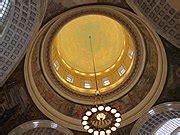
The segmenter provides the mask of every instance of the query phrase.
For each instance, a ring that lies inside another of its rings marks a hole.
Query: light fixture
[[[84,128],[84,129],[88,131],[88,133],[95,135],[109,135],[119,127],[121,123],[121,115],[119,111],[115,108],[105,104],[103,98],[103,97],[98,89],[96,72],[94,59],[92,45],[91,40],[91,36],[89,36],[90,44],[91,48],[91,52],[92,56],[94,73],[95,79],[96,88],[95,97],[94,106],[87,110],[86,111],[82,118],[82,120],[81,122]]]

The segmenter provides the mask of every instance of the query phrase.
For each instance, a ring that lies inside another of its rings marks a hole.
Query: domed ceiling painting
[[[121,125],[115,134],[129,134],[135,121],[139,118],[154,105],[167,101],[179,101],[178,89],[180,85],[179,64],[180,54],[179,49],[175,47],[154,31],[147,21],[136,15],[127,3],[123,0],[107,1],[67,0],[50,0],[48,4],[44,19],[40,29],[30,43],[25,57],[11,76],[3,86],[0,92],[1,99],[0,100],[0,115],[1,119],[0,123],[3,128],[0,131],[5,134],[22,123],[35,119],[49,119],[61,126],[67,127],[76,135],[87,134],[81,124],[82,117],[86,110],[92,107],[96,94],[96,83],[106,104],[116,108],[122,115],[122,120]]]
[[[30,51],[27,54],[25,62],[25,79],[28,90],[33,100],[39,109],[48,117],[74,130],[83,130],[80,121],[84,112],[93,102],[95,97],[94,93],[95,89],[94,74],[92,68],[92,62],[89,50],[89,43],[91,42],[93,48],[95,64],[97,68],[97,77],[98,85],[106,103],[117,108],[122,114],[122,126],[129,124],[138,118],[144,110],[150,108],[159,96],[165,82],[167,69],[166,56],[161,42],[157,35],[148,28],[140,19],[135,19],[141,22],[141,27],[140,27],[132,21],[136,16],[125,10],[119,8],[119,9],[109,6],[100,6],[86,6],[72,9],[58,16],[47,23],[41,30],[37,37],[32,43]],[[147,90],[141,96],[138,101],[134,102],[134,105],[121,109],[120,107],[124,100],[131,100],[125,95],[130,92],[142,90]],[[90,87],[85,87],[86,82],[89,82]],[[111,35],[108,28],[109,26],[113,32]],[[150,73],[152,69],[156,70],[152,73]],[[104,82],[108,80],[109,84]],[[107,27],[106,29],[101,28],[103,27]],[[99,35],[101,31],[103,34]],[[74,27],[70,29],[69,27]]]

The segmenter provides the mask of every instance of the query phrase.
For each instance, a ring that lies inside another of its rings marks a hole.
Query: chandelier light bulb
[[[105,109],[105,111],[110,111],[111,109],[111,107],[110,106],[106,106]]]
[[[116,117],[120,117],[120,113],[115,113],[114,117],[115,116]]]
[[[122,119],[120,118],[116,118],[116,122],[121,122]]]
[[[88,116],[83,116],[83,120],[85,121],[88,120]]]
[[[100,131],[100,135],[105,135],[105,131]]]
[[[107,132],[105,133],[110,134],[111,132],[111,130],[109,129],[105,131]]]
[[[86,114],[88,116],[89,116],[93,113],[91,111],[87,111]]]
[[[120,126],[120,123],[115,123],[115,126],[118,127]]]
[[[89,133],[93,133],[93,129],[89,129],[88,132]]]
[[[104,106],[99,106],[98,109],[99,111],[103,111],[104,110]]]
[[[95,107],[94,107],[90,110],[94,113],[97,112],[97,108]]]
[[[82,121],[82,125],[87,125],[89,123],[86,121]]]
[[[112,114],[113,112],[113,114],[117,112],[117,110],[116,109],[112,109],[111,112]]]
[[[92,135],[99,135],[99,132],[98,131],[94,131],[94,134]]]
[[[112,131],[116,131],[117,128],[116,127],[112,127],[111,129]]]
[[[83,129],[88,130],[89,128],[89,126],[87,125],[83,127],[85,128]]]

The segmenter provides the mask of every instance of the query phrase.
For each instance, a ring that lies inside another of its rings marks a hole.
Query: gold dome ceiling
[[[41,49],[41,64],[44,75],[48,81],[57,93],[72,101],[84,104],[92,104],[91,99],[94,99],[96,89],[95,84],[95,77],[93,71],[93,63],[90,51],[90,41],[89,36],[91,36],[91,41],[95,62],[95,67],[97,69],[97,80],[98,88],[105,97],[105,103],[119,98],[129,91],[135,85],[142,73],[145,63],[146,54],[145,50],[144,41],[140,32],[130,19],[120,13],[110,9],[100,9],[98,8],[94,10],[86,8],[81,9],[83,10],[71,10],[63,14],[54,22],[45,35]],[[115,33],[111,33],[110,27]],[[98,39],[94,38],[98,36]]]
[[[166,79],[167,67],[166,55],[162,44],[156,33],[139,18],[134,14],[122,9],[116,7],[101,5],[96,5],[92,6],[85,6],[72,9],[54,18],[42,28],[33,42],[26,56],[25,67],[25,79],[29,93],[37,106],[45,115],[54,121],[64,126],[66,126],[72,129],[84,131],[80,122],[83,114],[93,103],[94,98],[94,94],[90,94],[85,92],[81,92],[66,85],[72,83],[72,77],[75,73],[82,81],[84,77],[90,78],[89,75],[82,75],[70,70],[63,62],[59,62],[59,69],[66,69],[70,75],[61,74],[59,75],[65,78],[64,82],[59,78],[58,74],[67,72],[57,72],[58,63],[55,67],[52,55],[53,53],[52,48],[57,47],[57,44],[53,44],[54,40],[65,26],[76,19],[90,15],[95,15],[105,16],[114,20],[119,23],[130,36],[131,37],[124,40],[127,41],[132,38],[132,46],[135,52],[133,56],[134,60],[131,73],[129,73],[127,78],[115,88],[102,93],[105,102],[110,105],[115,107],[121,112],[123,121],[121,126],[125,126],[134,121],[138,118],[153,105],[160,94],[163,88]],[[123,55],[129,59],[128,52],[124,52]],[[102,82],[102,78],[98,75],[99,79],[98,84]],[[57,59],[62,59],[58,53],[53,54],[57,54]],[[114,67],[115,71],[111,73],[117,73],[117,69]],[[76,79],[74,78],[73,86],[75,83]],[[123,76],[125,76],[127,72],[124,73]],[[110,74],[109,77],[114,76]],[[84,89],[87,91],[90,89]],[[118,72],[118,77],[120,76]]]
[[[125,27],[115,20],[109,17],[103,15],[93,14],[81,16],[70,21],[61,28],[54,37],[52,41],[51,55],[51,59],[54,70],[59,79],[65,83],[69,87],[75,90],[85,93],[95,93],[95,82],[94,75],[92,54],[93,52],[95,63],[95,69],[97,74],[98,86],[102,92],[106,91],[115,87],[126,79],[132,69],[134,58],[135,48],[133,44],[133,39]],[[92,47],[92,53],[90,43],[91,41]]]
[[[114,20],[108,17],[100,15],[87,15],[75,19],[71,21],[62,28],[57,34],[54,40],[53,44],[54,46],[52,50],[53,60],[54,61],[59,61],[59,57],[68,65],[73,69],[85,74],[92,73],[93,73],[93,69],[90,44],[89,37],[90,35],[93,47],[93,51],[95,59],[96,72],[102,72],[104,71],[113,65],[114,65],[121,55],[121,54],[125,48],[128,48],[127,41],[127,31],[124,27]],[[59,56],[55,57],[54,52],[58,52]]]

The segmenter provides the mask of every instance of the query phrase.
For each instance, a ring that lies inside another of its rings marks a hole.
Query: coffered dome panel
[[[171,43],[178,48],[180,48],[180,35],[179,31],[180,27],[180,6],[179,1],[175,0],[159,0],[153,1],[139,0],[135,1],[127,0],[126,1],[128,4],[134,11],[137,14],[146,21],[146,23],[150,24],[152,28],[156,31],[163,37]]]
[[[71,131],[68,129],[57,124],[52,121],[48,120],[32,120],[34,121],[29,121],[22,124],[18,126],[8,133],[8,135],[15,135],[19,134],[28,135],[73,135],[72,131]]]
[[[4,86],[3,85],[11,74],[15,69],[24,56],[27,48],[30,43],[31,39],[35,36],[41,25],[46,9],[46,8],[48,1],[46,0],[42,1],[36,0],[1,0],[0,3],[0,60],[0,86]]]

